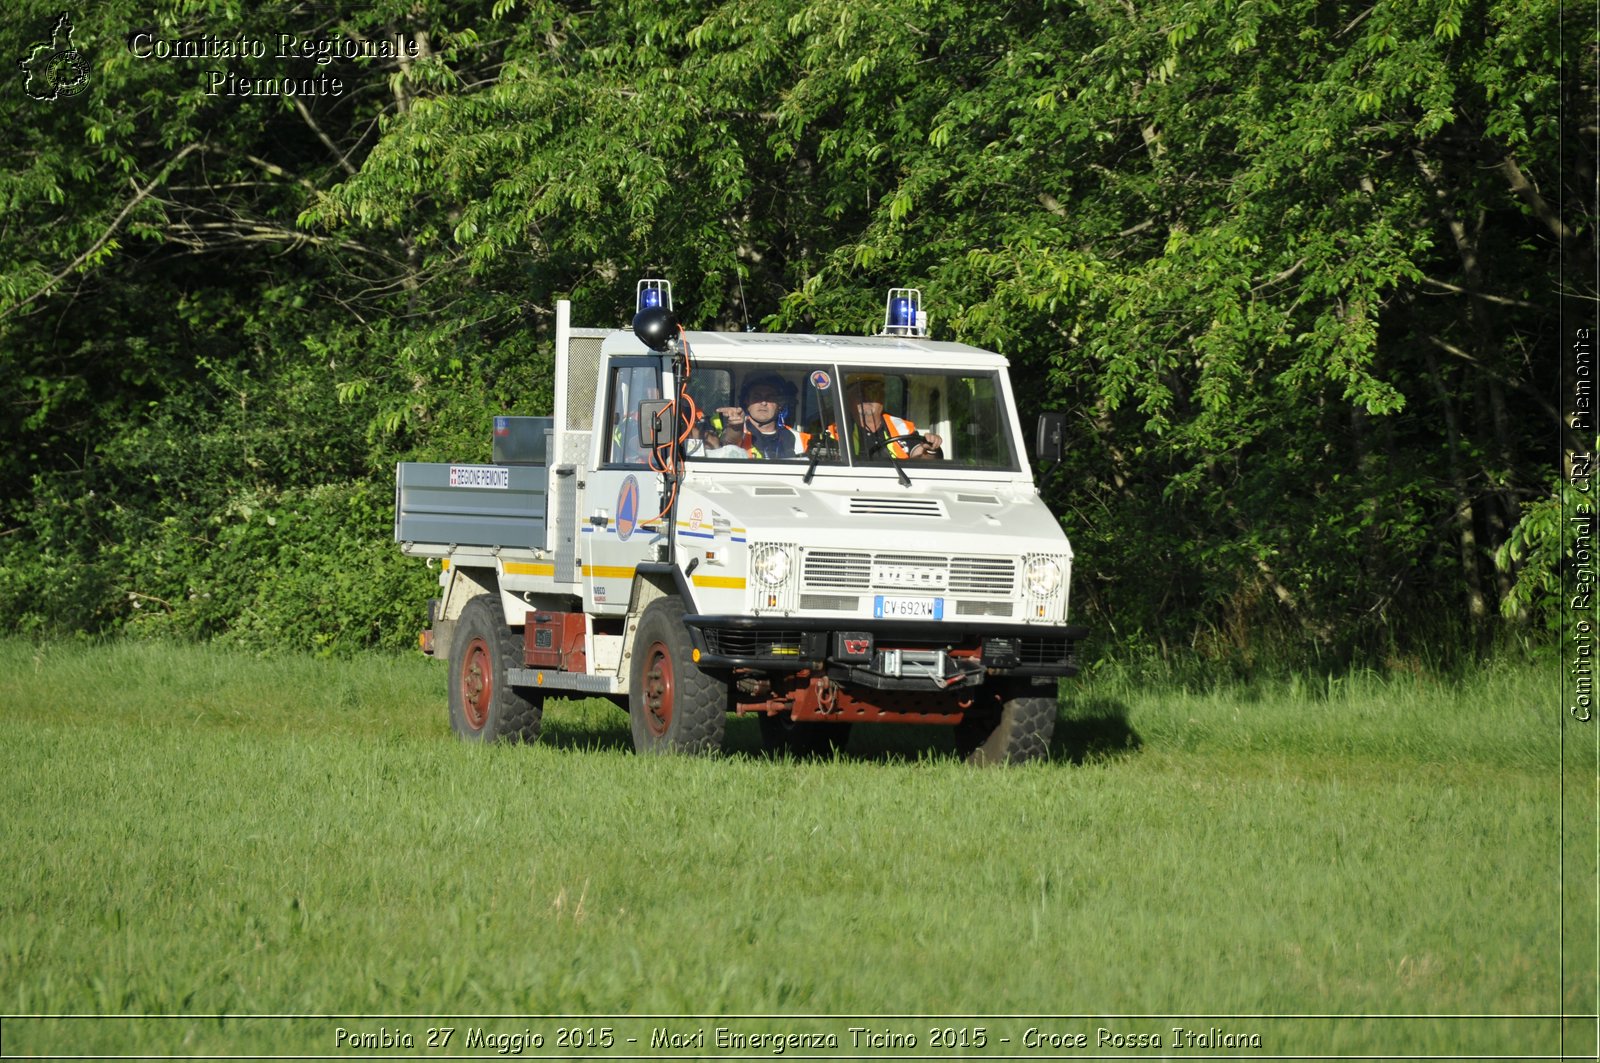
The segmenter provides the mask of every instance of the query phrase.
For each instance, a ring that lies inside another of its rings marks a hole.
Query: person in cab
[[[739,446],[750,459],[782,460],[805,456],[809,437],[786,424],[795,404],[795,388],[780,376],[768,373],[755,375],[746,380],[740,391],[740,406],[720,407],[715,411],[719,427],[717,443],[723,446]]]
[[[848,376],[845,393],[846,413],[851,422],[847,428],[850,450],[856,458],[869,461],[885,456],[900,459],[939,460],[943,458],[942,437],[934,433],[919,433],[914,422],[885,412],[885,380],[881,374],[859,373]],[[829,425],[829,434],[838,439],[836,429]]]

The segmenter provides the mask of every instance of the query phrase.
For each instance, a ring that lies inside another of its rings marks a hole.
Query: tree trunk
[[[1430,381],[1437,395],[1446,430],[1449,481],[1451,485],[1453,507],[1452,522],[1455,527],[1468,617],[1476,628],[1489,617],[1489,607],[1482,590],[1479,550],[1475,522],[1474,502],[1462,467],[1459,419],[1437,360],[1430,349],[1423,348]]]

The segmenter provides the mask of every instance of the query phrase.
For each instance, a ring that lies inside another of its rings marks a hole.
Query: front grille
[[[801,608],[808,609],[853,612],[860,605],[858,597],[852,596],[817,594],[802,594],[799,599]]]
[[[849,590],[859,590],[867,586],[870,578],[871,558],[869,554],[829,551],[811,551],[806,554],[803,564],[802,585],[809,588],[833,588]]]
[[[728,657],[799,657],[803,635],[799,630],[756,630],[707,628],[703,631],[709,651],[714,655]]]
[[[1014,612],[1014,604],[1006,602],[965,601],[959,601],[956,610],[957,615],[966,616],[988,616],[1011,617]]]
[[[873,564],[923,567],[946,570],[948,583],[938,592],[949,597],[983,597],[1012,600],[1017,597],[1017,560],[1008,558],[957,557],[889,552],[877,553],[815,550],[806,552],[802,565],[802,587],[806,590],[844,590],[859,593],[868,589],[905,593],[905,587],[872,585]]]
[[[958,558],[951,560],[949,589],[951,594],[992,596],[1011,598],[1015,596],[1016,578],[1016,562],[1011,559]]]

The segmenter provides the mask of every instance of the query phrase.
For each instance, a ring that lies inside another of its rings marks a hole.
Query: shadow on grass
[[[1052,760],[1066,760],[1074,764],[1125,757],[1137,752],[1142,746],[1142,740],[1129,721],[1129,711],[1126,705],[1112,698],[1083,698],[1070,701],[1066,715],[1058,721],[1051,745]]]
[[[1076,764],[1126,757],[1142,748],[1142,740],[1129,722],[1127,705],[1109,697],[1072,700],[1057,723],[1050,749],[1050,761]],[[953,760],[958,756],[951,727],[927,725],[859,724],[854,726],[842,759],[872,762],[903,763],[924,760]],[[620,709],[610,708],[547,717],[540,743],[559,749],[592,752],[632,752],[633,744],[629,719]],[[753,716],[729,717],[723,746],[726,755],[754,759],[785,759],[763,748],[758,721]]]
[[[552,699],[547,702],[540,742],[558,749],[592,752],[633,751],[633,744],[630,721],[626,711],[606,700],[565,701]]]
[[[1123,758],[1135,754],[1142,746],[1142,739],[1130,724],[1128,706],[1110,697],[1072,700],[1057,723],[1050,748],[1050,762],[1078,764]],[[845,760],[890,763],[955,760],[959,757],[952,728],[938,725],[856,724],[841,755]],[[758,728],[753,718],[729,722],[727,751],[730,755],[773,756],[762,749]],[[747,741],[735,742],[735,728],[746,728]]]

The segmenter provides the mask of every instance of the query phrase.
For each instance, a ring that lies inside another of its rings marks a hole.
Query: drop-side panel
[[[543,549],[546,541],[548,469],[544,466],[401,463],[397,466],[395,534],[396,542],[489,547]]]

